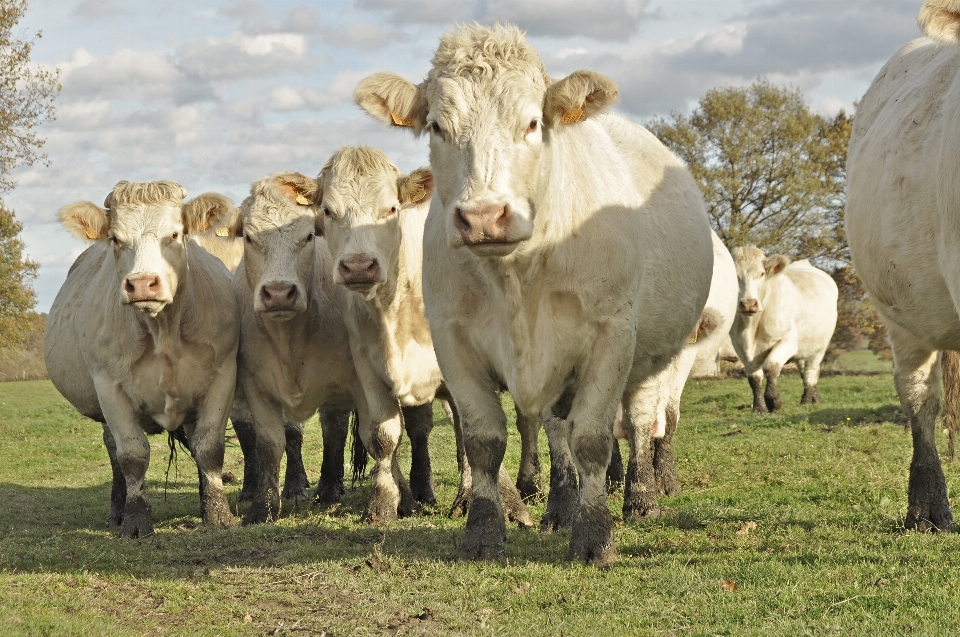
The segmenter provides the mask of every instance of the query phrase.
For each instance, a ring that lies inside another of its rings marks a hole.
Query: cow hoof
[[[659,516],[661,511],[659,505],[655,503],[651,505],[634,503],[625,500],[622,511],[622,517],[625,522],[631,522],[655,518]]]
[[[465,516],[469,513],[470,505],[470,501],[472,497],[472,493],[470,489],[462,489],[457,495],[449,513],[448,517],[452,519],[459,518]]]
[[[322,506],[331,506],[340,503],[345,492],[345,489],[342,483],[325,483],[321,481],[318,484],[313,496],[313,503]]]
[[[222,494],[218,497],[209,499],[203,506],[203,520],[204,524],[221,527],[231,527],[235,525],[235,519],[229,508],[229,504]]]
[[[249,489],[243,488],[238,496],[238,502],[248,502],[253,500],[254,496],[254,489]]]
[[[388,501],[388,498],[372,498],[362,518],[362,522],[372,525],[379,525],[388,524],[396,521],[399,517],[403,517],[404,513],[400,512],[396,503]]]
[[[152,535],[154,532],[150,505],[143,499],[132,502],[128,502],[124,508],[123,517],[120,527],[119,537],[124,538],[143,538]]]
[[[472,501],[464,536],[458,552],[458,559],[462,561],[479,560],[491,560],[502,559],[505,554],[506,528],[503,512],[494,501],[486,498],[479,498]]]
[[[285,499],[292,499],[297,498],[306,499],[308,495],[307,489],[309,485],[305,480],[304,482],[296,481],[292,483],[286,483],[282,492],[282,497]]]
[[[659,493],[660,493],[666,496],[673,497],[680,495],[681,490],[676,476],[658,476],[657,484]]]
[[[612,520],[608,507],[581,507],[577,514],[573,530],[568,557],[569,561],[577,561],[588,562],[600,568],[607,568],[617,560],[617,553],[612,528]]]
[[[259,524],[270,522],[276,519],[279,512],[279,505],[275,506],[271,506],[265,503],[259,503],[255,502],[247,511],[242,520],[242,525]]]
[[[816,388],[811,388],[813,389],[805,390],[801,399],[801,404],[815,404],[820,403],[820,397],[818,392]]]
[[[414,500],[422,505],[431,506],[436,505],[436,497],[432,485],[428,484],[424,485],[416,485],[412,483],[411,486],[412,493]]]
[[[521,499],[525,502],[532,502],[537,500],[543,490],[538,476],[535,474],[528,476],[518,476],[516,487]]]
[[[755,404],[753,407],[752,412],[756,414],[761,414],[768,413],[768,410],[765,404]]]
[[[953,532],[957,530],[954,524],[951,511],[948,503],[923,503],[919,506],[910,505],[904,525],[906,529],[924,532],[931,531]]]
[[[548,533],[571,528],[573,523],[573,514],[568,510],[550,510],[549,506],[541,520],[540,531]]]
[[[116,529],[122,524],[123,518],[123,504],[111,505],[111,509],[107,519],[106,525],[108,529]]]
[[[764,399],[767,410],[771,413],[778,411],[782,408],[782,401],[779,395],[774,396],[765,396]]]

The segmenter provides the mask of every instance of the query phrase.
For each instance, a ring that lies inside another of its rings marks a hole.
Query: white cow
[[[606,565],[616,554],[606,490],[606,470],[611,458],[612,424],[622,398],[628,422],[641,416],[644,387],[680,352],[698,321],[709,291],[712,266],[710,230],[699,190],[684,165],[644,128],[604,111],[619,95],[615,83],[597,73],[581,70],[557,82],[548,77],[538,55],[515,25],[465,26],[443,36],[426,80],[418,87],[393,74],[378,73],[362,81],[354,95],[358,103],[380,121],[430,134],[430,159],[436,187],[424,235],[424,299],[440,367],[462,417],[467,457],[473,469],[473,500],[459,554],[461,559],[494,558],[504,554],[505,528],[497,478],[506,443],[506,422],[497,391],[504,384],[523,413],[541,414],[571,450],[580,481],[569,556]],[[555,415],[550,408],[567,394]]]
[[[659,515],[658,494],[677,495],[680,491],[673,451],[673,440],[680,417],[680,400],[685,385],[696,360],[706,358],[715,358],[722,345],[727,339],[737,311],[738,295],[738,281],[734,262],[730,253],[716,234],[712,232],[714,262],[710,292],[697,330],[683,350],[657,377],[644,419],[636,419],[629,430],[624,427],[620,411],[615,429],[615,436],[629,439],[630,453],[625,480],[623,514],[625,521]]]
[[[894,358],[894,381],[902,405],[911,423],[913,450],[908,493],[906,528],[953,530],[954,525],[935,440],[936,420],[940,407],[940,350],[960,351],[960,182],[957,178],[960,114],[960,0],[929,0],[922,5],[918,20],[927,36],[907,44],[884,66],[858,106],[848,152],[846,229],[855,268],[872,300],[885,319]]]
[[[238,231],[240,227],[239,212],[228,197],[215,193],[204,193],[205,209],[197,212],[209,220],[205,231],[191,233],[190,238],[223,261],[231,273],[235,273],[243,257],[244,241]],[[349,427],[349,412],[330,408],[322,408],[319,416],[323,434],[323,464],[314,499],[323,505],[339,502],[344,491],[343,478],[343,454]],[[259,471],[256,449],[256,435],[251,413],[242,389],[237,387],[230,418],[244,457],[244,475],[239,501],[251,501],[256,491],[256,477]],[[286,466],[284,484],[282,498],[307,497],[309,482],[302,459],[303,424],[285,420],[285,438]]]
[[[45,361],[53,384],[83,415],[101,422],[114,476],[108,525],[120,527],[121,537],[143,537],[154,532],[150,508],[143,489],[151,451],[145,434],[168,432],[186,440],[199,468],[202,519],[206,523],[227,526],[234,522],[221,485],[225,428],[235,388],[238,337],[237,312],[227,269],[215,257],[186,239],[187,232],[202,231],[212,219],[197,214],[207,203],[203,195],[184,207],[184,188],[170,181],[132,183],[121,180],[105,200],[106,211],[89,202],[76,202],[60,210],[60,222],[79,238],[96,242],[75,261],[50,311],[45,332]]]
[[[333,278],[349,292],[340,296],[342,313],[349,333],[353,357],[374,423],[387,423],[382,429],[399,435],[401,417],[411,441],[413,459],[410,483],[415,500],[433,505],[435,498],[428,451],[428,437],[433,425],[432,402],[438,391],[445,393],[423,305],[422,274],[423,230],[433,190],[432,173],[425,167],[403,176],[383,152],[369,147],[347,147],[335,152],[318,176],[326,239],[333,255]],[[525,445],[521,465],[521,483],[536,484],[536,440],[539,424],[535,419],[517,418],[527,426],[524,430]],[[533,524],[516,488],[507,479],[501,481],[504,500],[510,503],[506,516],[527,525]],[[465,467],[460,492],[454,507],[469,508],[469,467]]]
[[[417,507],[404,478],[400,475],[395,448],[383,437],[371,436],[368,410],[350,353],[348,335],[340,313],[338,295],[342,293],[332,279],[332,259],[326,242],[321,239],[323,224],[314,205],[319,191],[317,181],[298,173],[284,171],[258,181],[251,186],[251,195],[239,206],[245,247],[242,265],[234,275],[234,289],[239,307],[241,331],[238,377],[250,407],[256,429],[259,474],[253,502],[244,517],[244,524],[261,522],[274,518],[279,512],[278,467],[284,448],[284,416],[301,423],[323,406],[345,410],[356,408],[364,444],[377,463],[373,476],[373,490],[365,518],[375,522],[389,517],[383,510],[398,512],[393,496],[401,492],[400,513],[409,514]],[[342,444],[339,465],[342,476]]]
[[[803,378],[804,390],[800,404],[818,403],[820,399],[817,387],[821,363],[836,327],[838,287],[831,277],[805,260],[794,262],[782,255],[767,257],[759,248],[747,246],[732,248],[739,284],[739,304],[736,319],[730,333],[732,343],[745,369],[753,394],[753,409],[755,413],[774,412],[783,406],[777,383],[782,368],[789,360],[795,360]],[[767,383],[763,389],[764,375]]]

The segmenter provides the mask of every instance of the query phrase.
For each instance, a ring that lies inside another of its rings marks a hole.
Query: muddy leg
[[[103,440],[108,452],[111,465],[113,479],[111,491],[111,503],[110,512],[107,521],[107,528],[119,527],[123,520],[123,515],[126,499],[126,483],[118,461],[116,444],[107,426],[103,424]]]
[[[658,516],[660,511],[657,499],[658,493],[654,472],[652,431],[658,415],[656,410],[658,386],[657,379],[653,378],[634,389],[632,394],[624,402],[624,423],[628,436],[630,450],[624,490],[623,517],[624,521],[629,521]]]
[[[764,393],[764,401],[768,410],[772,413],[782,408],[782,399],[777,386],[777,382],[781,371],[781,366],[774,364],[769,364],[764,368],[764,373],[766,377],[766,385]]]
[[[756,372],[748,376],[748,381],[753,394],[753,413],[767,413],[768,411],[764,398],[762,389],[763,375],[763,370],[757,370]]]
[[[284,426],[285,436],[286,468],[284,486],[281,497],[288,499],[295,498],[306,498],[309,481],[305,469],[302,456],[302,448],[304,428],[303,424],[285,420]]]
[[[532,501],[543,491],[541,465],[538,450],[538,437],[540,426],[540,421],[537,415],[530,416],[523,414],[518,409],[516,413],[517,419],[517,424],[521,439],[521,451],[520,466],[516,483],[517,490],[524,501]]]
[[[666,409],[666,424],[664,438],[654,439],[653,461],[655,477],[659,493],[670,496],[679,495],[680,491],[673,449],[673,441],[679,418],[679,401],[671,400]]]
[[[319,414],[323,440],[323,455],[320,478],[313,496],[313,502],[322,505],[329,505],[339,503],[345,491],[344,484],[344,451],[349,428],[349,422],[350,410],[321,407]]]
[[[252,500],[256,491],[256,478],[259,471],[256,452],[256,436],[254,424],[249,420],[233,419],[232,423],[244,458],[244,472],[242,488],[238,498],[240,502]]]
[[[418,406],[401,408],[406,431],[410,441],[412,458],[409,482],[413,497],[417,502],[427,505],[432,505],[436,503],[434,478],[432,472],[429,450],[429,438],[433,425],[433,414],[432,403],[428,403]]]
[[[623,462],[620,448],[619,441],[614,438],[612,449],[611,461],[606,473],[607,481],[607,493],[614,493],[623,488],[625,477]]]
[[[552,412],[555,417],[543,423],[547,435],[551,462],[550,477],[550,489],[547,502],[547,507],[540,525],[541,530],[548,532],[571,527],[579,501],[579,492],[578,479],[569,443],[565,419],[569,414],[573,399],[573,394],[565,394],[553,407]]]

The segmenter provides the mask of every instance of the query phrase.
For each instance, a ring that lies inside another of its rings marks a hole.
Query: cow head
[[[790,263],[790,259],[783,255],[775,255],[767,258],[763,251],[753,246],[732,248],[731,253],[734,261],[739,283],[738,308],[738,313],[749,317],[763,311],[766,295],[767,283],[772,277],[779,276]]]
[[[184,189],[178,184],[168,181],[137,183],[120,181],[106,198],[103,209],[90,202],[79,202],[63,207],[59,213],[61,223],[76,236],[84,240],[109,241],[112,247],[122,302],[154,317],[173,301],[180,281],[185,274],[187,261],[184,234],[201,230],[211,223],[216,223],[226,209],[208,206],[203,202],[198,206],[206,211],[201,221],[194,213],[194,209],[183,205]]]
[[[307,309],[308,295],[316,262],[316,236],[322,234],[322,221],[318,220],[314,204],[319,191],[317,182],[299,173],[285,172],[276,174],[256,182],[251,187],[251,195],[240,205],[241,229],[244,241],[243,264],[247,281],[253,293],[254,310],[263,316],[276,320],[286,320]]]
[[[426,80],[418,87],[390,73],[376,73],[361,82],[353,95],[358,104],[377,119],[389,125],[410,128],[417,136],[426,131],[430,136],[430,157],[439,202],[445,212],[448,241],[453,248],[465,246],[477,255],[506,256],[533,234],[536,196],[542,173],[550,169],[540,161],[544,145],[550,143],[551,132],[560,126],[572,126],[595,115],[619,97],[615,82],[592,71],[578,71],[557,83],[549,79],[539,57],[516,26],[498,24],[491,28],[478,25],[464,26],[442,38]]]
[[[934,40],[949,44],[957,44],[960,40],[960,0],[927,0],[920,9],[917,20],[920,27],[927,36]]]
[[[217,193],[204,193],[185,205],[184,210],[191,227],[190,238],[222,261],[231,272],[235,271],[243,255],[243,240],[240,234],[240,225],[239,212],[230,199]]]
[[[321,196],[320,205],[324,219],[325,235],[333,257],[335,282],[363,295],[372,294],[380,284],[394,277],[401,247],[401,218],[406,208],[428,204],[433,190],[432,174],[428,168],[422,168],[403,176],[385,154],[376,149],[363,147],[347,147],[338,151],[325,165],[319,177]]]

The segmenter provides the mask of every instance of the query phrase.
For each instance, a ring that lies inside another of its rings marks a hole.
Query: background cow
[[[280,511],[278,480],[279,463],[284,449],[284,415],[301,423],[322,407],[346,410],[357,408],[362,428],[368,412],[350,354],[347,333],[341,318],[337,297],[339,291],[331,277],[332,261],[325,241],[317,238],[323,231],[314,204],[318,189],[316,181],[298,173],[278,173],[253,183],[250,196],[241,204],[240,212],[245,249],[241,268],[234,274],[234,288],[239,308],[241,331],[238,377],[252,412],[256,433],[259,472],[255,497],[243,520],[245,524],[272,520]],[[339,493],[325,497],[323,490],[329,484],[342,484],[345,423],[321,419],[324,435],[324,461],[318,493],[320,499],[339,499]],[[375,459],[393,455],[394,449],[372,448]],[[412,509],[414,503],[410,496],[405,504]],[[379,484],[374,480],[374,499]]]
[[[936,420],[940,407],[940,350],[960,350],[960,182],[957,178],[960,116],[960,2],[953,0],[930,1],[923,4],[918,19],[927,36],[907,44],[884,66],[858,106],[849,148],[845,225],[855,267],[873,301],[885,319],[894,357],[894,381],[902,405],[910,421],[913,439],[906,528],[953,530],[954,525],[935,440]]]
[[[170,181],[135,183],[120,181],[105,200],[106,211],[89,202],[76,202],[60,210],[60,222],[79,238],[96,242],[77,258],[53,304],[46,325],[44,352],[48,372],[56,388],[84,415],[101,423],[113,473],[109,526],[119,526],[121,537],[142,537],[153,533],[150,506],[144,494],[144,479],[149,461],[148,433],[177,432],[185,439],[199,469],[202,519],[206,523],[227,526],[234,522],[221,485],[225,428],[235,387],[238,329],[229,273],[221,262],[185,237],[188,232],[201,231],[214,219],[197,213],[210,203],[202,196],[183,206],[184,189]]]
[[[216,193],[204,193],[207,210],[200,211],[210,222],[204,231],[191,233],[190,238],[223,261],[231,273],[235,273],[243,257],[244,241],[237,231],[240,225],[239,213],[229,198]],[[322,409],[320,416],[321,421],[330,421],[323,429],[331,438],[324,443],[324,457],[327,461],[328,474],[320,478],[314,498],[317,502],[327,504],[339,501],[343,491],[343,471],[339,471],[339,481],[332,465],[338,452],[341,458],[343,451],[328,450],[328,446],[345,445],[349,412],[333,409]],[[237,387],[230,418],[244,457],[244,475],[239,501],[252,501],[256,488],[256,477],[259,473],[256,450],[256,435],[251,413],[242,388]],[[286,465],[282,498],[307,497],[309,482],[302,458],[303,424],[284,419]]]
[[[497,477],[506,442],[506,419],[496,390],[505,384],[522,413],[542,413],[553,437],[569,447],[580,479],[569,556],[605,565],[616,557],[606,490],[606,470],[611,457],[613,419],[622,397],[629,422],[645,411],[638,395],[684,346],[701,313],[709,291],[712,266],[710,231],[699,190],[684,165],[645,129],[603,110],[619,96],[612,80],[584,70],[558,81],[549,79],[537,54],[516,26],[499,24],[493,27],[465,26],[443,36],[426,80],[418,87],[395,75],[380,72],[360,82],[354,99],[379,121],[430,134],[430,160],[436,187],[424,235],[424,299],[440,367],[462,417],[467,456],[473,469],[473,500],[459,554],[461,560],[503,556],[506,533]],[[554,414],[550,408],[567,394]]]
[[[781,255],[767,257],[758,247],[746,246],[731,249],[739,283],[739,303],[736,319],[730,333],[733,346],[744,366],[754,396],[753,409],[755,413],[773,412],[781,408],[783,402],[776,384],[782,368],[789,360],[795,360],[803,378],[804,390],[800,404],[818,403],[820,399],[817,387],[821,363],[836,326],[838,291],[837,285],[829,275],[804,260],[791,263],[788,257]],[[761,386],[766,375],[766,387]]]
[[[403,176],[385,154],[375,148],[347,147],[337,151],[325,165],[319,177],[322,210],[325,220],[325,235],[334,258],[333,278],[349,292],[340,296],[343,317],[349,333],[354,362],[364,390],[373,423],[383,423],[380,430],[399,434],[401,417],[410,438],[413,460],[409,483],[415,500],[432,505],[435,500],[428,450],[428,437],[433,424],[432,401],[443,383],[424,309],[422,290],[423,229],[433,190],[432,173],[425,167]],[[538,421],[521,417],[524,444],[520,483],[535,485],[539,466],[531,460],[537,453]],[[506,516],[526,525],[533,524],[518,492],[501,467],[501,491],[507,505]],[[469,465],[463,465],[460,491],[452,509],[469,509]],[[397,503],[384,507],[384,516],[395,515]],[[460,429],[457,414],[453,414],[454,426]]]

